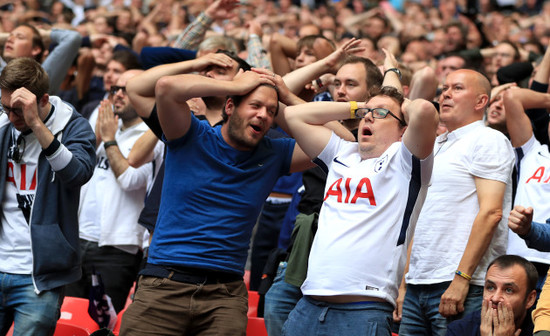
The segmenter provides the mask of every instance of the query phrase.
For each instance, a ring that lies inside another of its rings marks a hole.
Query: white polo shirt
[[[407,284],[434,284],[449,281],[453,279],[469,238],[474,220],[479,210],[479,206],[474,177],[498,181],[507,184],[502,206],[503,216],[495,231],[492,241],[472,277],[471,283],[483,286],[487,265],[496,257],[506,253],[508,231],[507,220],[511,203],[511,177],[514,161],[513,149],[508,139],[500,132],[484,126],[483,121],[477,121],[451,132],[440,135],[436,140],[434,151],[434,169],[432,177],[432,184],[429,188],[425,203],[417,223],[411,254],[409,270],[406,276]]]

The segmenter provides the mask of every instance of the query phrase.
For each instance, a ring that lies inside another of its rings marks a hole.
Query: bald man
[[[452,320],[481,308],[485,271],[490,261],[506,252],[507,240],[507,213],[511,203],[511,176],[514,159],[512,146],[503,134],[485,126],[482,120],[484,112],[488,104],[491,87],[486,77],[472,70],[460,70],[450,73],[446,78],[440,98],[440,118],[449,131],[437,137],[434,149],[434,168],[432,180],[423,209],[420,213],[412,247],[408,272],[405,277],[406,283],[406,293],[403,305],[400,335],[445,335],[447,324]],[[397,318],[401,317],[399,308],[396,312]]]

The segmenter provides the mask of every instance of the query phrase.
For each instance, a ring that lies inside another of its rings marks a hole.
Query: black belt
[[[237,274],[194,268],[179,268],[147,264],[144,270],[140,274],[148,276],[153,276],[161,278],[167,278],[179,282],[193,284],[209,284],[226,283],[243,280],[242,276]]]

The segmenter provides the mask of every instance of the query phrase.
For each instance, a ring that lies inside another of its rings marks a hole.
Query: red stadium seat
[[[120,332],[121,323],[122,317],[127,308],[127,305],[125,308],[118,313],[117,317],[117,321],[112,331],[116,336],[118,336]]]
[[[71,297],[65,297],[64,301],[61,308],[61,313],[60,318],[58,321],[58,325],[60,324],[76,326],[86,330],[90,334],[95,331],[99,329],[98,324],[89,316],[88,309],[89,302],[88,299],[79,298]],[[57,336],[57,330],[56,333]]]
[[[87,328],[71,324],[65,324],[64,322],[60,322],[58,321],[54,335],[55,336],[89,336],[90,334],[89,330]]]
[[[243,279],[245,283],[247,290],[251,289],[250,288],[250,272],[249,270],[245,270],[244,276]]]
[[[247,331],[246,334],[248,336],[268,336],[264,320],[263,318],[255,317],[248,317]]]
[[[252,317],[257,317],[257,312],[259,300],[259,296],[258,292],[254,291],[248,291],[248,311],[247,316]]]

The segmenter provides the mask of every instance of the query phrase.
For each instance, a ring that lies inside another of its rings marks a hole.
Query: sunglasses
[[[122,93],[125,94],[126,94],[126,87],[124,86],[118,86],[112,85],[110,88],[109,92],[112,96],[113,95],[117,94],[119,90],[122,90]]]

